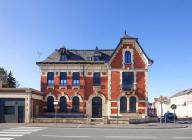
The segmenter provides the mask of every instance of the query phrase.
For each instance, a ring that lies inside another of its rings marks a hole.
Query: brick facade
[[[67,60],[63,61],[56,60],[54,61],[48,59],[52,57],[58,58],[61,55],[58,50],[50,56],[46,60],[41,62],[37,62],[37,64],[41,69],[41,90],[44,94],[44,100],[43,109],[45,113],[48,107],[47,104],[47,100],[49,96],[53,96],[55,102],[56,99],[59,103],[56,107],[54,104],[54,108],[58,113],[62,104],[60,104],[60,98],[63,96],[65,97],[67,106],[67,111],[61,113],[66,113],[73,112],[75,104],[73,100],[74,97],[78,97],[79,101],[79,106],[78,113],[82,113],[86,116],[94,117],[94,115],[97,117],[113,117],[117,115],[121,116],[125,116],[128,114],[136,114],[139,116],[145,117],[147,114],[147,98],[148,100],[147,82],[148,66],[152,64],[152,60],[149,59],[139,44],[137,38],[133,38],[126,35],[121,39],[119,44],[115,50],[98,50],[98,48],[95,50],[79,50],[78,52],[74,50],[64,50],[64,54],[67,56]],[[133,82],[129,90],[123,90],[122,74],[124,72],[133,72]],[[60,85],[60,72],[67,72],[67,83],[64,87]],[[73,86],[73,72],[79,72],[80,76],[80,84],[77,86]],[[48,86],[47,72],[54,72],[54,86]],[[94,78],[94,72],[100,72],[100,82],[98,86],[94,86],[93,80]],[[124,57],[126,51],[130,51],[131,55],[131,63],[127,64],[125,62],[125,55]],[[125,97],[126,100],[125,103],[121,103],[121,97]],[[99,55],[99,61],[93,60]],[[77,59],[78,54],[81,58],[81,60]],[[122,112],[124,105],[125,111],[126,112]],[[88,59],[88,56],[90,60],[86,60],[85,55]],[[92,54],[92,60],[90,57]],[[72,60],[74,56],[75,60]]]

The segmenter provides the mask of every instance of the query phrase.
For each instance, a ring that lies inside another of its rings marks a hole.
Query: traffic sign
[[[171,107],[171,109],[175,110],[177,107],[175,104],[172,104]]]

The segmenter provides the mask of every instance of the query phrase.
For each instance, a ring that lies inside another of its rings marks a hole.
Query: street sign
[[[58,101],[54,101],[54,105],[58,105]]]
[[[175,104],[172,104],[171,107],[171,109],[175,110],[177,107]]]

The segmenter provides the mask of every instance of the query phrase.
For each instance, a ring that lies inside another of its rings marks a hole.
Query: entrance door
[[[94,97],[92,100],[92,117],[95,118],[101,118],[102,116],[102,99],[99,97]]]
[[[18,106],[18,123],[24,123],[25,113],[24,114],[25,109],[24,111],[24,106]]]
[[[130,99],[130,107],[129,112],[132,113],[136,113],[136,97],[132,96]]]

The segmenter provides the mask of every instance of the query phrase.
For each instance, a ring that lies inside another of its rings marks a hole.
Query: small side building
[[[177,109],[175,111],[178,118],[185,118],[192,117],[192,89],[186,89],[188,90],[184,90],[177,93],[170,97],[171,104],[175,104],[177,107]]]
[[[153,107],[156,111],[156,114],[159,118],[162,114],[162,116],[167,112],[171,112],[171,110],[170,105],[171,107],[170,102],[170,98],[169,97],[161,96],[158,98],[154,98]]]
[[[0,123],[28,123],[32,121],[32,118],[38,116],[41,111],[40,109],[41,109],[42,100],[43,100],[42,92],[39,91],[31,88],[0,88]]]

